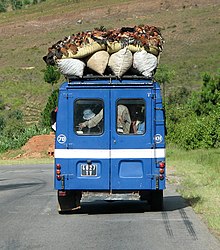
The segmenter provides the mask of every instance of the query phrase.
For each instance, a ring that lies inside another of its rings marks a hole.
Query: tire
[[[163,190],[152,190],[151,193],[151,210],[154,211],[162,211],[163,209]]]
[[[143,201],[148,201],[150,204],[151,200],[151,191],[149,190],[141,190],[140,192],[139,190],[140,200]]]

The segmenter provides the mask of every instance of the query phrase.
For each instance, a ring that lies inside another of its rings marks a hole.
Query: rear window
[[[145,120],[146,114],[145,115],[146,110],[145,103],[144,99],[119,99],[117,102],[117,118],[116,129],[118,134],[127,135],[131,134],[136,135],[145,134],[146,130]]]
[[[74,104],[74,130],[77,135],[101,135],[103,132],[104,116],[103,118],[104,108],[104,104],[102,100],[98,99],[78,99]]]

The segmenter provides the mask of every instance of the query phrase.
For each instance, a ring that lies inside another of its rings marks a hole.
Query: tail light
[[[161,168],[165,168],[165,162],[161,161],[159,164],[160,169]]]
[[[61,180],[62,176],[61,178],[61,165],[60,164],[56,164],[56,176],[57,180]]]
[[[164,169],[160,169],[159,172],[160,174],[164,174],[165,170],[164,172]]]
[[[56,164],[56,169],[61,169],[61,165],[60,164]]]
[[[159,174],[159,179],[162,180],[166,177],[164,176],[165,172],[165,163],[166,162],[163,161],[159,162],[159,170],[160,176]]]

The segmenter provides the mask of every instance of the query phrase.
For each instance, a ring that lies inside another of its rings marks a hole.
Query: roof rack
[[[94,80],[98,81],[99,80],[107,80],[107,78],[110,82],[111,84],[112,80],[115,80],[119,82],[123,82],[123,80],[144,80],[153,81],[153,78],[148,78],[144,76],[136,75],[124,75],[120,78],[116,76],[112,75],[94,75],[90,74],[92,75],[85,75],[81,77],[74,76],[65,76],[68,83],[69,84],[73,83],[72,84],[76,83],[80,81],[82,84],[85,81],[91,80],[95,81]]]

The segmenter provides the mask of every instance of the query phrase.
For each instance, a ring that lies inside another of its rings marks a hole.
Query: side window
[[[117,125],[116,123],[117,129],[117,133],[120,134],[126,134],[124,135],[133,134],[137,135],[144,134],[145,134],[146,130],[145,120],[146,116],[145,112],[146,112],[145,102],[144,99],[121,99],[117,101]]]
[[[104,119],[103,115],[104,111],[104,104],[102,100],[96,99],[79,99],[75,101],[74,106],[74,130],[77,135],[99,135],[103,133],[103,129]]]

